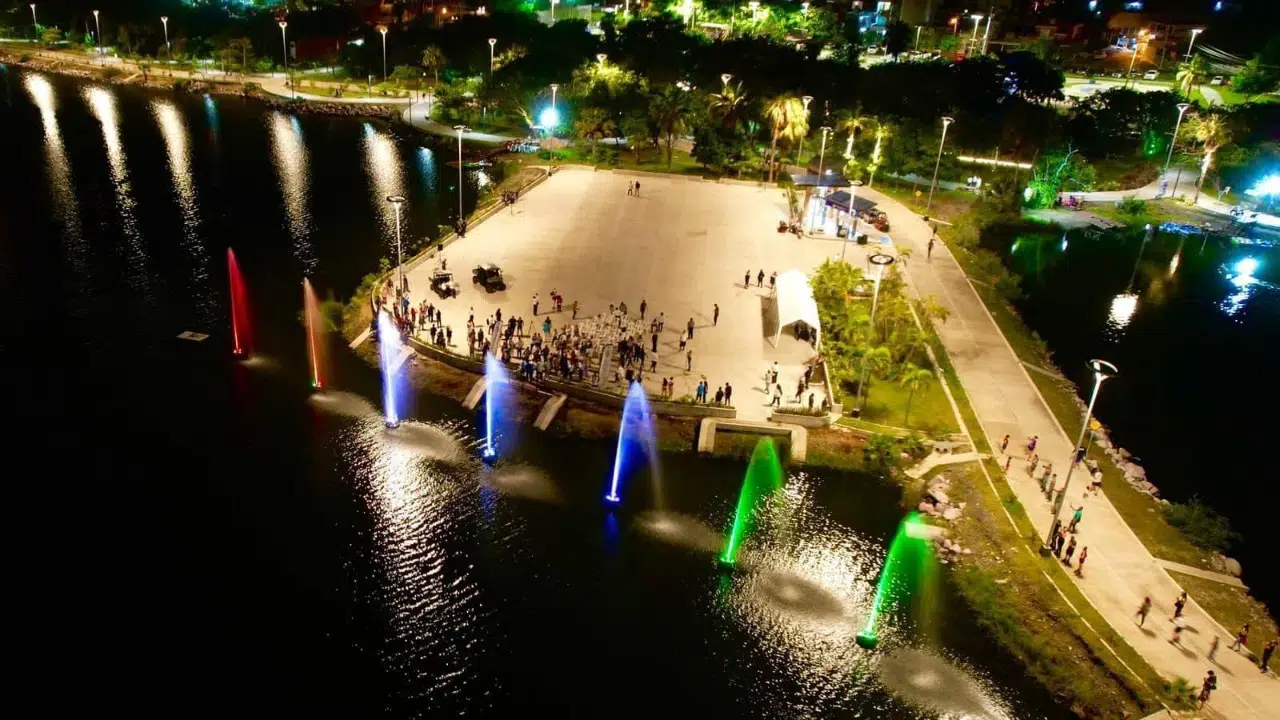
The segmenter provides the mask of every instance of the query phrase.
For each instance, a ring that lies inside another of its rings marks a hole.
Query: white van
[[[1156,80],[1158,76],[1158,72],[1155,70],[1148,70],[1143,74],[1143,79],[1149,81]]]

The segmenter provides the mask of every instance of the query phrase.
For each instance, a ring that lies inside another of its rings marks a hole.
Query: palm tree
[[[808,134],[808,117],[802,100],[792,95],[781,95],[770,100],[765,109],[765,116],[771,127],[771,138],[768,181],[773,181],[776,176],[776,158],[778,141],[799,142]]]
[[[1201,144],[1202,152],[1201,170],[1196,186],[1196,194],[1192,204],[1198,201],[1200,190],[1209,171],[1212,167],[1219,149],[1231,141],[1231,133],[1225,122],[1225,117],[1220,113],[1213,112],[1196,116],[1187,124],[1189,133]]]
[[[575,136],[591,140],[590,152],[594,154],[597,139],[613,134],[615,123],[604,110],[596,107],[587,107],[582,109],[575,121],[573,126]]]
[[[882,161],[882,154],[883,140],[891,136],[893,130],[891,125],[882,121],[878,123],[875,133],[875,144],[873,148],[871,159],[868,166],[870,175],[869,176],[868,187],[873,186],[875,173]]]
[[[847,132],[846,145],[844,153],[846,160],[852,162],[857,158],[854,146],[857,133],[866,128],[871,121],[868,117],[860,115],[860,107],[851,114],[847,112],[841,112],[836,121],[834,129],[836,133]]]
[[[708,111],[712,120],[720,123],[722,127],[729,129],[735,127],[741,117],[745,112],[749,96],[743,91],[741,81],[736,86],[726,85],[720,93],[711,93]]]
[[[933,378],[933,374],[930,370],[916,366],[909,362],[905,362],[899,380],[899,384],[908,389],[908,397],[904,417],[904,426],[909,427],[909,414],[914,393],[922,388]]]
[[[433,73],[435,86],[439,84],[439,71],[446,66],[447,62],[446,58],[442,50],[437,46],[432,45],[425,48],[422,53],[421,64],[427,70]]]
[[[1192,86],[1201,84],[1209,69],[1207,60],[1202,56],[1196,55],[1188,62],[1181,65],[1175,77],[1176,84],[1183,95],[1189,97]]]
[[[863,356],[862,361],[863,368],[861,381],[859,385],[859,393],[862,399],[859,405],[860,409],[864,407],[869,395],[865,388],[869,379],[868,375],[879,375],[885,372],[892,364],[892,354],[888,347],[881,345],[867,350]]]
[[[670,86],[649,95],[649,114],[665,143],[668,170],[672,163],[672,148],[675,136],[684,132],[686,128],[686,119],[690,105],[687,93],[676,86]]]

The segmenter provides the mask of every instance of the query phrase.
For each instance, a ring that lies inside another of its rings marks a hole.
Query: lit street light
[[[282,42],[283,64],[286,87],[290,87],[288,76],[288,53],[286,35],[287,21],[280,21],[278,24],[281,30],[282,36]],[[293,97],[293,92],[291,88],[291,97]]]
[[[164,28],[164,34],[166,46],[166,53],[171,61],[171,47],[167,30],[167,26],[168,16],[161,16],[161,20]]]
[[[1191,105],[1187,103],[1179,103],[1177,106],[1179,112],[1177,121],[1172,135],[1168,154],[1162,174],[1167,176],[1172,154],[1176,143],[1176,138],[1184,113]],[[1173,192],[1176,197],[1176,185]]]
[[[723,73],[719,76],[722,81],[722,87],[727,89],[727,83],[733,78],[732,74],[728,73]]]
[[[954,122],[954,118],[947,116],[942,117],[943,126],[943,130],[940,141],[939,149],[935,166],[935,170],[931,184],[929,195],[924,215],[928,215],[931,207],[931,203],[937,182],[938,175],[940,167],[940,160],[947,131],[950,124]]]
[[[458,229],[458,234],[461,238],[465,233],[465,222],[463,214],[463,172],[462,151],[463,135],[469,129],[462,125],[456,125],[453,129],[457,132],[458,138],[458,198],[459,206]]]
[[[382,54],[384,83],[387,79],[387,70],[386,47],[387,28],[384,26],[378,28],[382,38]]]
[[[817,174],[817,183],[818,197],[820,201],[823,196],[821,182],[823,174],[823,167],[825,155],[825,148],[828,135],[832,132],[832,128],[828,126],[822,126],[820,129],[822,133],[822,137],[820,149],[820,157]],[[814,231],[816,219],[814,217],[810,225],[810,232]],[[810,211],[811,217],[813,214],[812,209]]]
[[[1059,516],[1069,485],[1076,458],[1077,448],[1083,447],[1084,437],[1087,431],[1100,388],[1103,381],[1115,376],[1118,372],[1117,368],[1111,363],[1097,359],[1090,359],[1087,364],[1094,374],[1095,382],[1085,414],[1078,440],[1071,450],[1071,454],[1061,490],[1058,493],[1053,505],[1050,528],[1046,537],[1045,546],[1051,546],[1060,523]]]
[[[553,26],[556,22],[555,17],[555,8],[558,3],[558,0],[550,0],[551,12],[551,19]]]
[[[994,11],[988,15],[982,44],[982,53],[984,56],[987,52],[990,27],[994,15]]]
[[[490,63],[489,74],[491,80],[494,70],[494,51],[497,40],[496,38],[488,38],[488,42],[490,50]]]
[[[1192,47],[1196,47],[1196,36],[1205,31],[1203,27],[1197,27],[1192,29],[1192,41],[1188,42],[1187,47],[1187,61],[1192,60]]]
[[[953,35],[958,35],[958,27],[960,18],[959,16],[955,16],[950,19],[949,23],[953,28]]]
[[[36,3],[30,3],[29,6],[31,10],[33,18],[33,24],[35,31],[37,39],[39,39],[39,27],[36,12]]]
[[[979,24],[981,20],[984,16],[983,14],[972,14],[970,17],[974,22],[973,34],[971,38],[971,43],[976,42],[976,37],[978,29]]]
[[[1148,42],[1156,36],[1153,34],[1148,34],[1146,30],[1140,31],[1138,39],[1135,43],[1127,77],[1125,79],[1126,87],[1132,80],[1133,69],[1142,44]]]
[[[605,66],[605,62],[607,58],[607,54],[603,53],[599,53],[595,56],[598,62],[598,67],[603,70]]]
[[[102,48],[102,40],[100,24],[99,10],[94,10],[92,11],[95,18],[95,22],[97,38],[98,51],[100,60],[100,64],[104,62],[102,56],[103,51]]]
[[[895,257],[878,252],[868,257],[868,263],[876,267],[876,274],[874,279],[873,302],[870,317],[870,326],[874,331],[875,323],[875,316],[878,300],[878,292],[882,279],[887,267],[895,262]],[[866,357],[864,353],[858,389],[858,407],[860,416],[865,398],[864,392],[867,370]],[[853,209],[851,195],[851,210]]]
[[[397,289],[403,291],[404,285],[401,233],[401,206],[406,200],[405,196],[397,195],[387,195],[386,200],[394,206],[396,218],[397,267],[398,277],[398,282]]]

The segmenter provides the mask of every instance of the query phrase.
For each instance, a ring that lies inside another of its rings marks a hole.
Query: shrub
[[[920,434],[914,432],[901,440],[901,447],[902,451],[917,459],[921,459],[927,455],[928,451]]]
[[[243,93],[246,95],[258,95],[261,91],[261,85],[254,82],[245,82],[243,85]]]
[[[1167,522],[1182,532],[1194,544],[1204,549],[1221,552],[1227,550],[1241,536],[1230,528],[1228,519],[1203,503],[1194,495],[1187,503],[1171,503],[1162,508],[1162,512]]]
[[[890,436],[882,435],[874,435],[864,448],[864,458],[868,469],[886,471],[894,466],[899,452],[895,446],[895,439]]]
[[[99,72],[104,79],[112,79],[120,77],[124,72],[118,67],[111,66],[109,67],[105,67]]]
[[[1146,213],[1146,201],[1131,196],[1122,199],[1115,204],[1120,213],[1133,217],[1137,217]]]
[[[828,413],[820,407],[815,405],[814,409],[806,406],[796,405],[787,405],[779,408],[778,412],[788,414],[815,417],[825,417]]]

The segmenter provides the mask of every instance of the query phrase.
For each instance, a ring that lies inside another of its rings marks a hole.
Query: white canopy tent
[[[783,327],[799,322],[804,322],[813,329],[817,337],[816,347],[820,346],[821,334],[818,311],[808,279],[804,273],[796,268],[785,272],[778,276],[776,284],[776,300],[778,315],[778,325],[773,345],[777,347]]]

